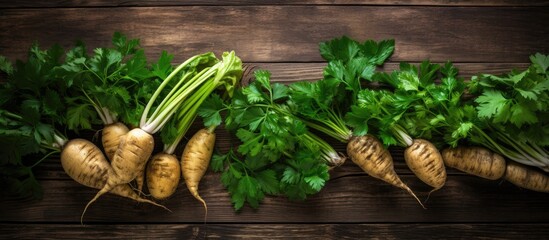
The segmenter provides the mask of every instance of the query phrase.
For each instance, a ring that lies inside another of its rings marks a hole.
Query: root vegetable
[[[143,193],[142,192],[145,180],[146,168],[146,166],[143,166],[143,168],[139,170],[137,174],[136,173],[135,182],[137,186],[138,195],[139,194]]]
[[[152,135],[139,128],[132,129],[134,130],[129,131],[125,138],[120,143],[119,148],[116,153],[111,164],[113,168],[115,175],[114,179],[109,178],[109,182],[113,184],[122,183],[128,183],[136,178],[138,172],[144,169],[145,165],[152,153],[154,146],[154,139]]]
[[[457,146],[459,147],[443,149],[442,154],[445,165],[470,174],[490,180],[496,180],[501,178],[504,176],[506,169],[506,163],[504,158],[500,155],[482,147],[474,146]]]
[[[110,191],[118,185],[127,184],[136,178],[136,177],[144,168],[147,161],[151,155],[154,147],[154,139],[152,135],[139,128],[135,128],[128,132],[126,136],[122,140],[112,160],[111,164],[113,171],[109,172],[107,181],[105,184],[92,200],[87,204],[84,210],[84,214],[88,207],[102,195]]]
[[[366,135],[362,136],[355,136],[350,139],[347,145],[347,153],[354,163],[371,176],[384,181],[392,185],[405,190],[415,198],[423,208],[425,208],[422,203],[408,186],[401,181],[394,169],[393,160],[389,152],[382,144],[379,140],[371,135]]]
[[[504,179],[512,183],[517,186],[527,189],[540,192],[544,192],[549,193],[549,176],[545,173],[531,167],[527,166],[511,161],[507,163]]]
[[[112,161],[113,158],[116,151],[117,150],[122,137],[130,131],[127,126],[120,122],[116,122],[116,123],[105,125],[102,131],[102,144],[105,151],[105,155],[107,156],[107,160]]]
[[[191,194],[204,205],[205,210],[207,214],[207,206],[205,201],[199,196],[198,190],[199,182],[204,175],[207,169],[212,156],[216,137],[214,130],[201,129],[197,132],[196,132],[186,145],[183,152],[181,162],[181,169],[184,180]]]
[[[154,146],[154,141],[153,134],[161,130],[174,114],[180,105],[197,87],[211,79],[218,69],[222,69],[223,63],[217,64],[215,68],[207,66],[209,64],[204,64],[192,65],[203,60],[212,64],[218,62],[212,52],[200,55],[196,55],[188,59],[182,63],[167,76],[157,88],[149,100],[142,113],[138,128],[131,129],[121,140],[112,160],[111,165],[113,169],[112,173],[109,173],[107,181],[100,191],[96,195],[85,207],[84,212],[95,201],[102,195],[109,191],[118,185],[126,184],[138,178],[138,187],[142,188],[142,180],[147,162],[151,156]],[[178,81],[158,104],[153,111],[153,105],[157,104],[157,99],[172,79],[178,79]],[[188,66],[191,68],[181,77],[176,77],[180,71]],[[229,56],[230,59],[236,59],[233,51]],[[199,70],[194,67],[200,66],[205,68]]]
[[[435,191],[443,187],[446,181],[447,176],[443,160],[441,155],[437,148],[429,141],[422,139],[414,139],[412,145],[406,148],[404,154],[404,158],[407,165],[416,176],[421,180],[434,188],[431,192]]]
[[[113,170],[109,163],[101,151],[96,145],[89,141],[84,139],[73,139],[66,143],[61,154],[61,163],[64,170],[72,179],[81,184],[91,188],[100,189],[105,187],[109,179],[109,177],[113,175]],[[125,184],[119,184],[108,189],[108,192],[137,201],[152,204],[167,209],[163,206],[150,200],[142,198],[133,191],[129,185]],[[84,217],[85,209],[81,216]]]
[[[149,192],[154,198],[159,199],[165,199],[169,197],[174,194],[179,184],[181,175],[180,164],[178,160],[174,155],[165,153],[159,153],[154,155],[147,165],[146,174],[147,184]]]

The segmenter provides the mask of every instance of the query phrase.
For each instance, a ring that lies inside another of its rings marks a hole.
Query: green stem
[[[183,83],[187,82],[187,80],[192,74],[192,72],[188,72],[182,76],[178,82],[170,91],[164,98],[170,98],[176,93],[177,89],[179,89]],[[150,118],[153,118],[159,115],[160,112],[164,110],[165,109],[161,106],[158,106],[155,110],[151,115]]]
[[[413,140],[412,138],[406,131],[403,127],[398,124],[394,124],[393,126],[392,124],[391,130],[399,142],[399,143],[405,147],[408,147],[412,145],[413,144]]]
[[[182,107],[178,109],[179,113],[176,117],[180,120],[177,123],[177,128],[178,134],[172,143],[165,145],[165,152],[170,154],[174,152],[176,147],[183,138],[187,132],[197,115],[197,111],[201,104],[211,93],[215,89],[215,85],[209,84],[204,86],[198,90],[190,97],[182,103]],[[213,128],[215,129],[215,125]]]
[[[499,139],[512,147],[517,152],[522,156],[524,161],[528,162],[530,162],[525,164],[538,167],[540,167],[547,165],[543,161],[539,159],[540,157],[535,151],[525,144],[516,141],[512,139],[505,134],[499,131],[494,132],[497,134],[498,138]]]
[[[208,134],[209,133],[213,133],[218,126],[214,125],[207,127]]]
[[[539,153],[540,153],[543,158],[547,159],[549,157],[549,153],[542,148],[537,145],[539,144],[532,143],[532,147]]]
[[[86,69],[94,75],[100,80],[101,80],[103,84],[105,83],[104,79],[98,75],[95,71],[91,70],[91,69],[86,63],[82,64],[84,65]]]
[[[104,114],[104,115],[106,119],[105,125],[107,125],[115,123],[117,121],[116,117],[108,108],[104,107],[101,108],[101,109]]]
[[[187,132],[197,115],[198,108],[215,89],[220,85],[220,81],[227,72],[223,67],[232,65],[232,62],[230,63],[219,62],[212,67],[205,69],[199,73],[185,85],[182,89],[188,90],[189,89],[194,90],[194,92],[186,91],[176,93],[181,96],[191,95],[186,99],[182,100],[181,107],[177,107],[179,112],[176,116],[177,120],[177,126],[176,126],[178,134],[176,138],[166,149],[168,151],[174,151],[175,148]],[[218,126],[206,126],[211,133]],[[213,80],[211,76],[215,76]]]
[[[104,125],[105,125],[109,124],[106,116],[105,116],[103,111],[101,110],[102,108],[99,103],[97,103],[91,99],[91,98],[84,89],[81,89],[82,92],[92,106],[94,108],[101,119]]]
[[[168,75],[156,90],[147,104],[143,112],[140,122],[140,126],[145,126],[147,122],[148,114],[152,107],[152,106],[164,88],[182,69],[197,58],[200,57],[197,55],[190,58],[181,64]]]
[[[311,121],[303,120],[307,126],[322,132],[327,135],[334,138],[343,143],[347,143],[350,137],[340,134],[333,130],[333,128],[329,128],[324,126],[323,125],[312,122]]]
[[[316,119],[316,124],[311,121],[303,121],[309,126],[335,138],[344,143],[346,143],[353,135],[351,130],[347,127],[345,123],[342,119],[342,117],[332,110],[327,109],[323,111],[328,115],[328,119],[323,120],[321,119]]]
[[[58,133],[54,133],[54,134],[53,138],[54,136],[55,143],[59,145],[59,149],[62,149],[64,147],[68,140],[60,134]]]
[[[150,117],[146,124],[147,125],[159,125],[168,117],[164,117],[170,112],[170,109],[174,110],[178,108],[174,106],[180,103],[173,99],[177,99],[181,95],[184,90],[188,88],[190,83],[196,80],[196,75],[189,80],[187,80],[187,77],[191,77],[192,73],[186,73],[179,81],[171,90],[165,98],[162,101],[157,108]]]
[[[46,159],[48,159],[51,155],[62,152],[58,149],[54,150],[50,152],[44,156],[28,168],[33,168],[38,165],[43,161]]]
[[[333,124],[334,124],[335,128],[334,130],[336,130],[341,134],[344,136],[346,135],[348,136],[347,139],[352,135],[352,131],[349,129],[347,127],[341,116],[334,111],[330,110],[328,111],[327,111]]]
[[[159,131],[174,113],[181,104],[189,95],[193,93],[200,84],[206,81],[211,77],[214,72],[213,71],[209,74],[203,75],[198,79],[192,85],[187,87],[183,87],[185,90],[180,94],[176,95],[175,99],[171,99],[167,107],[166,106],[167,110],[162,112],[162,114],[153,121],[150,125],[155,126],[153,132]]]
[[[477,135],[483,139],[480,141],[472,141],[474,142],[488,148],[489,149],[504,156],[511,160],[522,163],[526,164],[525,160],[521,158],[521,155],[501,145],[496,142],[481,129],[475,125],[474,124],[473,129],[479,134]]]
[[[323,158],[332,165],[340,165],[346,160],[340,156],[332,146],[316,135],[310,132],[308,132],[304,135],[305,141],[312,142],[316,145],[319,146],[320,150],[322,153]]]
[[[154,133],[160,130],[174,113],[183,101],[198,87],[204,82],[211,78],[211,77],[215,72],[218,69],[214,66],[202,75],[199,76],[195,81],[191,80],[190,83],[190,87],[186,84],[182,87],[183,91],[179,92],[169,99],[164,99],[160,105],[161,106],[167,105],[163,111],[157,117],[148,122],[144,127],[140,127],[146,131],[150,131],[150,133]]]
[[[5,116],[10,117],[16,120],[22,121],[23,119],[23,117],[21,116],[8,111],[2,111],[2,112]]]
[[[107,76],[107,72],[105,72],[105,74],[106,78],[104,79],[106,79],[110,78],[116,74],[123,70],[123,68],[119,68],[117,69],[113,72]],[[106,68],[105,71],[107,70]]]

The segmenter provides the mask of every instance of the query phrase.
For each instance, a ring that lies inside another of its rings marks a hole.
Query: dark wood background
[[[217,1],[105,1],[49,0],[44,2],[0,0],[0,54],[12,60],[24,58],[28,47],[35,41],[45,48],[56,42],[67,47],[79,38],[92,47],[109,45],[113,31],[120,31],[133,38],[140,38],[148,56],[155,59],[163,49],[176,55],[175,63],[205,51],[221,52],[234,49],[245,63],[269,70],[273,73],[273,81],[286,83],[301,80],[314,80],[320,78],[324,64],[318,52],[318,43],[344,34],[358,40],[394,38],[397,48],[384,70],[394,69],[400,61],[417,62],[427,59],[435,62],[454,61],[465,79],[477,73],[503,73],[515,68],[521,69],[528,65],[528,55],[538,52],[549,54],[549,1],[490,0],[443,1],[427,0],[397,1],[382,0],[368,1],[317,0],[313,1]],[[446,186],[431,195],[424,210],[405,192],[368,176],[350,162],[332,171],[330,180],[322,191],[305,202],[293,202],[277,197],[266,198],[258,210],[245,207],[238,213],[234,212],[227,193],[220,183],[218,174],[208,172],[201,184],[200,191],[209,208],[207,223],[203,223],[202,205],[192,197],[182,182],[173,198],[161,202],[174,212],[170,212],[112,195],[104,196],[89,209],[85,217],[85,225],[80,225],[80,213],[96,191],[73,182],[63,171],[57,159],[50,159],[36,171],[45,191],[42,201],[0,199],[0,239],[142,239],[165,238],[191,239],[214,238],[287,239],[291,238],[338,239],[447,239],[451,238],[514,239],[549,239],[549,194],[538,193],[518,188],[504,181],[488,181],[450,170]],[[429,189],[414,176],[403,163],[402,149],[392,148],[396,169],[403,179],[423,200]],[[225,150],[232,137],[220,130],[217,146]],[[337,150],[344,151],[344,146],[333,142]]]

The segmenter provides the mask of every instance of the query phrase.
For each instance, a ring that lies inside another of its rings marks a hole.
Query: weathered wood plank
[[[391,60],[395,62],[429,59],[433,61],[476,62],[500,62],[515,63],[528,62],[528,56],[535,52],[549,52],[549,16],[547,8],[524,7],[502,8],[468,7],[453,8],[441,7],[332,6],[176,6],[170,7],[78,8],[14,9],[0,9],[0,53],[12,59],[23,57],[31,44],[36,41],[47,47],[57,42],[66,47],[77,38],[87,42],[90,47],[107,46],[113,31],[122,30],[131,37],[140,37],[149,56],[157,57],[163,49],[176,54],[176,61],[181,61],[192,55],[206,51],[216,51],[234,50],[246,62],[318,62],[322,60],[318,52],[318,43],[344,34],[359,40],[395,38],[396,50]]]
[[[381,223],[383,224],[204,224],[149,224],[131,225],[127,224],[119,225],[87,225],[83,226],[72,224],[0,224],[0,236],[4,239],[101,239],[215,239],[350,239],[484,239],[539,239],[549,234],[549,223],[515,224],[484,224],[472,223],[450,224],[416,224],[412,223],[400,224]]]
[[[15,1],[9,0],[0,0],[0,8],[25,8],[80,7],[107,7],[130,6],[176,6],[199,5],[325,5],[329,4],[334,5],[409,5],[452,6],[545,6],[549,5],[549,1],[545,0],[532,0],[528,1],[514,0],[492,0],[488,1],[480,0],[464,0],[460,1],[450,0],[412,0],[408,1],[394,0],[375,0],[371,1],[359,0],[315,0],[311,1],[301,0],[264,0],[260,1],[246,0],[233,0],[229,1],[215,0],[196,0],[186,1],[166,0],[150,1],[136,0],[128,1],[118,0],[114,1],[102,0],[85,1],[71,0],[54,0],[44,1],[22,0]]]
[[[36,177],[39,181],[48,180],[70,180],[70,177],[65,173],[60,164],[59,159],[52,158],[44,161],[41,164],[34,168],[34,173]],[[394,161],[394,167],[397,174],[412,174],[408,167],[405,163],[403,157],[403,148],[390,147],[390,151]],[[349,161],[348,162],[334,169],[331,173],[331,178],[338,178],[351,175],[360,175],[364,172],[358,167]],[[457,170],[449,168],[448,167],[447,172],[448,175],[464,175],[467,174]],[[336,147],[336,151],[342,152],[344,151],[343,147],[338,145],[338,147]],[[216,173],[209,172],[206,174],[214,174]]]
[[[266,1],[259,3],[246,0],[222,1],[215,0],[178,2],[170,1],[48,1],[40,3],[26,0],[16,2],[0,0],[0,53],[12,59],[22,57],[33,41],[38,41],[47,47],[56,41],[67,47],[76,37],[86,41],[90,47],[107,45],[113,30],[123,30],[132,37],[140,37],[149,56],[156,57],[164,49],[177,54],[176,62],[202,51],[235,49],[244,61],[273,71],[273,81],[289,83],[298,80],[314,80],[321,76],[323,64],[318,52],[318,42],[346,34],[358,39],[396,38],[397,50],[385,70],[394,69],[399,61],[418,61],[429,58],[433,61],[456,61],[466,77],[478,71],[496,73],[527,66],[528,56],[536,51],[549,52],[548,8],[523,7],[542,5],[547,6],[548,1],[453,1],[415,0],[408,2],[379,0],[367,3],[360,1]],[[114,196],[105,196],[92,206],[85,217],[86,226],[79,226],[80,212],[96,191],[81,186],[66,177],[54,159],[41,167],[47,173],[39,175],[45,187],[44,201],[33,201],[0,199],[0,238],[36,239],[43,238],[134,238],[283,238],[415,238],[541,238],[548,235],[548,195],[519,189],[506,182],[485,180],[451,171],[446,187],[432,194],[425,211],[407,194],[362,173],[358,167],[348,163],[332,172],[332,178],[322,192],[305,202],[293,202],[277,197],[266,198],[259,211],[245,207],[241,213],[234,213],[227,192],[219,182],[219,174],[209,173],[201,184],[201,193],[209,204],[208,224],[202,225],[204,210],[181,183],[176,195],[162,202],[174,213]],[[429,189],[410,173],[395,149],[398,173],[424,200]],[[221,135],[220,140],[222,150],[232,140],[228,135]],[[486,6],[502,6],[494,8],[460,6]],[[368,223],[356,225],[347,223]]]
[[[238,214],[233,211],[226,189],[221,185],[218,174],[207,174],[201,183],[200,192],[208,204],[208,222],[217,223],[377,223],[383,222],[398,223],[422,222],[453,223],[469,222],[484,223],[532,223],[549,221],[547,204],[549,195],[520,189],[506,182],[485,180],[470,176],[450,176],[445,187],[432,194],[426,204],[427,209],[422,209],[414,199],[405,192],[370,177],[363,173],[345,175],[331,179],[320,193],[311,197],[305,202],[289,201],[282,197],[266,197],[259,209],[254,210],[246,206]],[[106,195],[93,204],[88,210],[84,218],[84,223],[201,223],[204,219],[204,211],[201,204],[193,198],[182,182],[172,198],[160,202],[173,211],[171,213],[151,205],[137,203],[112,195]],[[44,199],[40,201],[30,201],[2,199],[0,203],[1,222],[56,222],[79,223],[81,213],[86,203],[92,198],[96,191],[82,186],[73,181],[46,180],[42,182],[44,189]],[[421,199],[426,199],[429,189],[415,177],[410,175],[403,175],[402,179],[412,188]]]

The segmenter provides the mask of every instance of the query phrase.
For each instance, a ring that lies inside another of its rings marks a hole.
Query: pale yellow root
[[[521,188],[528,189],[533,191],[549,193],[549,176],[545,173],[539,170],[532,167],[526,166],[515,162],[509,161],[507,164],[504,179]]]
[[[125,136],[130,130],[122,123],[118,122],[112,124],[106,125],[103,130],[102,142],[105,153],[110,161],[113,159],[115,154],[119,147],[120,143]],[[144,183],[144,169],[140,170],[135,179],[137,185],[137,189],[138,195],[141,195]]]
[[[88,140],[82,139],[74,139],[66,143],[63,149],[60,160],[63,168],[70,177],[77,182],[88,187],[103,190],[107,183],[109,175],[112,174],[113,170],[103,154],[97,146]],[[166,207],[149,200],[141,198],[134,192],[132,190],[128,184],[122,184],[113,188],[109,191],[102,192],[101,195],[108,192],[140,202],[148,203],[157,206],[161,207],[169,211]],[[81,216],[81,222],[82,222],[84,214],[89,204],[89,202]]]
[[[79,183],[88,187],[99,189],[103,187],[107,181],[108,175],[112,170],[112,169],[101,150],[96,145],[89,141],[84,139],[73,139],[68,141],[62,150],[60,158],[61,164],[65,172],[74,180]]]
[[[501,178],[504,176],[506,169],[506,163],[504,157],[485,148],[474,146],[459,146],[455,148],[448,148],[443,150],[442,153],[443,160],[445,165],[476,176],[491,180],[496,180]]]
[[[404,183],[403,183],[394,170],[393,161],[392,157],[389,152],[378,139],[370,135],[352,137],[347,145],[347,152],[352,161],[368,174],[373,177],[384,181],[392,185],[405,190],[416,199],[419,204],[425,209],[424,205],[410,188]]]
[[[199,182],[206,172],[207,169],[214,150],[215,140],[216,136],[214,130],[202,129],[195,133],[186,145],[183,152],[181,162],[181,169],[184,180],[191,194],[204,205],[205,213],[205,221],[207,217],[207,203],[199,196],[198,190]]]
[[[143,169],[140,169],[137,174],[135,180],[137,187],[137,189],[136,189],[139,195],[140,195],[143,193],[143,189],[145,178],[145,170],[146,166],[144,166]]]
[[[105,184],[92,200],[85,207],[83,215],[89,206],[101,196],[119,185],[126,184],[135,179],[140,170],[144,168],[147,161],[151,155],[154,147],[154,140],[153,136],[139,128],[135,128],[130,131],[122,138],[118,148],[112,160],[111,164],[113,171],[109,172],[107,180]]]
[[[120,122],[116,122],[116,123],[105,125],[102,131],[102,145],[108,160],[110,161],[112,160],[117,149],[118,149],[121,138],[125,136],[129,131],[128,127]]]
[[[413,144],[406,148],[404,154],[404,158],[407,165],[416,176],[425,183],[434,188],[429,192],[429,196],[433,192],[443,187],[446,181],[447,176],[442,156],[436,147],[429,141],[421,139],[413,139]]]
[[[146,164],[151,155],[154,148],[154,139],[152,135],[138,128],[135,128],[128,132],[121,142],[114,156],[111,164],[114,173],[113,176],[117,180],[112,183],[128,183],[134,180],[139,175],[141,171],[144,171]]]
[[[158,199],[166,199],[174,194],[180,182],[181,170],[180,164],[178,160],[174,155],[165,153],[162,152],[154,155],[149,161],[147,165],[146,174],[147,184],[149,192],[153,198]]]

